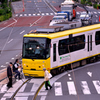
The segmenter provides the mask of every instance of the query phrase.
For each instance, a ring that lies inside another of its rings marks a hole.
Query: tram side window
[[[96,45],[99,45],[100,43],[100,31],[97,31],[95,37],[95,41]]]
[[[78,36],[66,39],[61,40],[60,39],[58,48],[59,52],[58,50],[59,54],[60,55],[61,55],[71,52],[78,50],[80,50],[84,48],[85,46],[85,35],[81,35],[79,36]]]

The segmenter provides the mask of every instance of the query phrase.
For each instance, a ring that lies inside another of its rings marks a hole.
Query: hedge
[[[0,22],[8,19],[12,17],[12,13],[11,12],[4,15],[1,15],[0,18]]]

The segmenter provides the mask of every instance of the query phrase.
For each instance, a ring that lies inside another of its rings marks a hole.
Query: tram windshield
[[[22,54],[23,58],[34,59],[46,59],[50,57],[50,39],[44,38],[40,38],[36,37],[38,38],[34,37],[24,37],[23,42],[23,56]]]

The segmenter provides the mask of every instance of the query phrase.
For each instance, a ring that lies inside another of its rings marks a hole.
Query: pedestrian
[[[20,76],[20,71],[17,69],[21,68],[21,64],[20,66],[19,61],[17,58],[16,60],[13,67],[13,72],[15,72],[16,73],[15,78],[16,80],[18,75],[18,79],[20,80],[21,79]]]
[[[12,62],[10,62],[8,67],[7,68],[7,76],[9,80],[8,84],[7,85],[8,88],[12,87],[12,66],[13,66]]]
[[[49,86],[51,90],[52,86],[50,85],[49,78],[49,72],[45,69],[47,68],[43,68],[44,72],[44,76],[45,86],[46,90],[48,90],[48,86]]]

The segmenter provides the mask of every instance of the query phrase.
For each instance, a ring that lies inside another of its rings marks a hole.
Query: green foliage
[[[11,17],[12,17],[12,13],[10,12],[4,15],[1,15],[0,18],[0,22],[8,19]]]
[[[97,4],[94,4],[93,7],[97,9]]]
[[[85,4],[86,0],[81,0],[81,4]]]
[[[2,4],[1,3],[0,12],[0,22],[8,19],[11,17],[12,17],[11,8],[10,4],[11,4],[10,2],[8,6],[7,2],[8,4],[8,0],[0,0]]]

